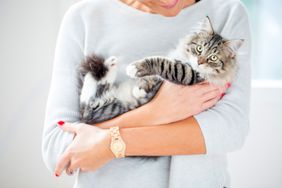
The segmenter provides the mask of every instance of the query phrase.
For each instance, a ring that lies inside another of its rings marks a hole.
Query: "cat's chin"
[[[212,79],[209,81],[208,82],[218,86],[224,86],[229,82],[231,81],[225,81],[218,79]]]
[[[200,77],[205,78],[203,79],[210,83],[214,84],[218,86],[223,86],[227,84],[227,83],[232,81],[233,80],[229,77],[221,77],[221,75],[215,74],[201,74],[200,72]]]

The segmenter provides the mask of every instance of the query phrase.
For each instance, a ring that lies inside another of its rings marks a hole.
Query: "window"
[[[282,1],[256,0],[242,0],[248,10],[250,20],[252,29],[253,43],[252,71],[252,75],[253,79],[258,80],[282,80],[282,18],[281,13]]]

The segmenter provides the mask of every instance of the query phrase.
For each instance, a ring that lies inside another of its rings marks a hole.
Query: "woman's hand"
[[[197,84],[190,86],[184,86],[171,83],[166,80],[154,98],[147,105],[150,112],[147,119],[151,121],[149,125],[156,125],[170,123],[185,119],[189,117],[197,114],[205,110],[214,106],[223,96],[228,87],[230,87],[230,83],[220,87],[206,82]]]
[[[220,87],[212,84],[206,83],[201,83],[191,86],[187,86],[177,85],[167,81],[165,81],[156,95],[150,102],[136,109],[130,111],[110,120],[100,123],[94,124],[97,126],[103,128],[108,128],[114,125],[122,127],[135,127],[157,125],[170,123],[185,119],[192,116],[197,114],[215,105],[223,96],[228,87],[232,84],[229,83],[224,86]]]
[[[77,169],[80,169],[80,171],[93,171],[104,165],[111,160],[114,159],[114,155],[112,153],[110,149],[110,134],[108,129],[104,129],[86,124],[81,123],[77,124],[73,123],[65,123],[59,126],[64,130],[76,134],[73,141],[68,147],[61,157],[56,166],[55,171],[55,176],[60,176],[63,170],[66,168],[66,173],[70,175]]]

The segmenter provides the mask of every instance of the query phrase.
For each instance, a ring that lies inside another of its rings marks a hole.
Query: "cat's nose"
[[[199,58],[198,63],[198,65],[204,64],[205,63],[205,59],[203,58]]]

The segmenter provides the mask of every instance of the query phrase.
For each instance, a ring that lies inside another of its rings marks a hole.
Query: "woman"
[[[89,0],[77,3],[68,10],[63,19],[58,38],[55,55],[51,85],[47,104],[43,136],[42,151],[43,159],[49,170],[60,176],[64,169],[69,175],[78,169],[78,176],[74,187],[95,187],[107,188],[112,187],[139,188],[143,187],[158,188],[167,187],[220,188],[230,186],[226,162],[226,154],[241,148],[246,136],[248,128],[250,81],[250,35],[248,18],[245,9],[238,0],[202,0],[198,2],[191,0]],[[219,87],[207,83],[190,86],[181,86],[166,82],[151,102],[139,108],[124,114],[114,119],[93,126],[84,124],[72,123],[79,121],[79,98],[77,88],[78,81],[75,72],[76,66],[83,60],[84,56],[94,52],[106,56],[116,55],[120,61],[118,82],[126,78],[124,71],[127,64],[137,59],[151,55],[165,55],[178,41],[180,37],[186,35],[197,22],[203,19],[206,15],[210,16],[215,30],[230,39],[244,38],[245,42],[238,55],[238,60],[240,68],[237,78],[231,86]],[[110,148],[111,136],[109,128],[117,125],[120,129],[120,135],[126,145],[125,156],[162,156],[154,160],[142,160],[130,157],[116,159],[114,153]]]

